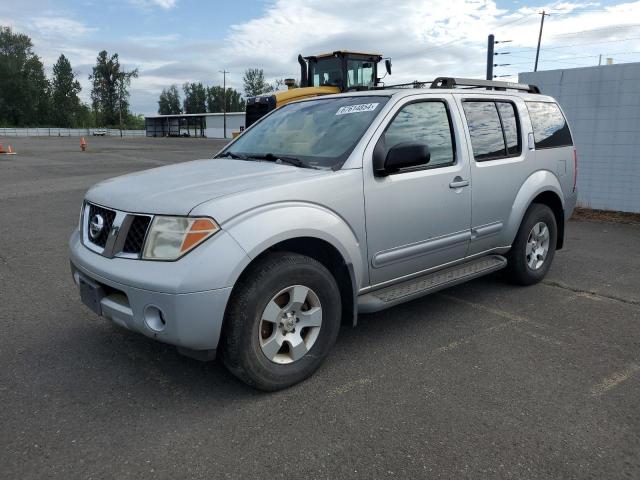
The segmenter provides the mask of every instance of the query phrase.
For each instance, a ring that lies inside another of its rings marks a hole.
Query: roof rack
[[[529,93],[539,94],[540,92],[539,88],[533,85],[509,82],[475,79],[447,77],[437,77],[432,83],[430,88],[440,88],[449,89],[459,87],[482,87],[495,90],[506,90],[508,89],[521,91],[525,91]]]
[[[426,81],[421,81],[415,80],[415,81],[407,83],[384,85],[374,87],[374,89],[388,89],[405,88],[409,89],[410,88],[426,88],[426,84],[430,84],[434,81],[430,80]]]

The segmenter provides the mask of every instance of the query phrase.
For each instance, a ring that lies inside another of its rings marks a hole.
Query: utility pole
[[[493,34],[488,35],[487,54],[486,80],[493,80],[494,53],[494,49],[495,39]]]
[[[230,72],[225,70],[219,72],[224,74],[223,75],[223,133],[225,140],[227,136],[226,121],[226,96],[227,98],[226,91],[226,74]]]
[[[551,14],[546,14],[544,10],[541,13],[541,22],[540,26],[538,42],[537,46],[535,62],[534,68],[534,72],[537,71],[541,41],[542,34],[543,30],[544,20],[545,16],[549,16]]]

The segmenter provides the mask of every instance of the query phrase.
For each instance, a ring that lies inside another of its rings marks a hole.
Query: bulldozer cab
[[[305,57],[300,56],[298,60],[301,66],[301,86],[308,87],[336,87],[342,92],[353,90],[365,90],[377,86],[379,80],[377,74],[377,65],[382,60],[382,56],[378,54],[344,51],[336,51],[331,53]],[[386,63],[388,73],[390,73],[390,62]]]
[[[295,80],[286,78],[285,83],[290,89],[248,98],[246,103],[245,126],[247,128],[271,111],[293,101],[354,90],[365,90],[377,87],[380,81],[378,77],[378,63],[384,58],[378,54],[347,51],[337,51],[330,53],[305,57],[299,54],[298,59],[300,66],[300,81],[299,88],[293,88]],[[387,74],[391,73],[391,61],[386,58],[385,65]]]

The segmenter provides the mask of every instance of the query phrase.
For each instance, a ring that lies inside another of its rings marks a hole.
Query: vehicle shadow
[[[187,397],[190,402],[213,401],[220,405],[241,399],[271,395],[245,385],[228,372],[219,358],[210,362],[203,362],[183,356],[173,347],[119,327],[103,319],[98,319],[85,312],[87,317],[85,326],[68,331],[64,343],[65,359],[57,358],[56,363],[64,362],[74,373],[68,376],[96,397],[119,389],[135,397],[162,398],[165,404],[184,401]],[[342,326],[339,337],[326,363],[340,362],[350,356],[357,362],[366,362],[375,351],[403,343],[407,335],[429,338],[437,334],[463,306],[451,304],[443,295],[433,294],[377,313],[358,316],[358,326],[354,328],[347,324]],[[496,274],[442,291],[450,296],[470,292],[476,297],[493,288],[504,288],[505,284]],[[314,382],[332,383],[331,374],[323,375],[322,368],[316,375]],[[304,389],[307,381],[292,388]]]

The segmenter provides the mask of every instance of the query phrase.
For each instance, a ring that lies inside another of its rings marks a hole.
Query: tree
[[[137,68],[129,72],[122,70],[117,52],[110,56],[104,50],[99,53],[92,74],[88,77],[92,82],[91,100],[97,124],[107,125],[118,125],[122,126],[123,122],[129,115],[129,93],[128,89],[132,78],[136,78],[138,74]]]
[[[78,94],[82,89],[74,74],[69,61],[62,53],[53,68],[51,114],[51,120],[56,126],[69,128],[79,126],[80,107],[81,103]]]
[[[229,111],[236,112],[244,111],[246,106],[245,101],[242,97],[240,93],[234,89],[230,88],[227,88],[227,94],[226,98],[227,102],[227,107],[226,111],[229,112]]]
[[[21,124],[26,125],[45,125],[49,123],[50,110],[51,104],[50,83],[44,72],[44,66],[38,56],[34,55],[25,62],[23,73],[23,94],[22,115]]]
[[[224,101],[224,92],[222,87],[218,86],[212,86],[207,89],[207,111],[211,113],[220,113],[224,111],[223,107]],[[234,89],[230,88],[227,88],[226,97],[226,111],[230,112],[245,111],[245,102],[242,98],[240,93]]]
[[[244,74],[243,79],[244,92],[246,97],[254,97],[268,92],[272,90],[272,88],[265,80],[263,69],[254,69],[247,69]]]
[[[181,103],[180,99],[180,95],[178,89],[176,85],[172,85],[167,89],[163,89],[158,102],[159,106],[158,113],[162,115],[178,114],[182,113]]]
[[[138,78],[138,70],[135,69],[130,72],[125,72],[123,71],[118,75],[116,83],[118,95],[119,121],[121,131],[123,127],[123,119],[129,119],[131,116],[129,110],[129,93],[128,89],[132,78]],[[122,131],[121,136],[122,138]]]
[[[17,125],[43,125],[48,123],[50,99],[49,83],[44,73],[43,65],[38,56],[33,53],[31,39],[23,34],[16,34],[8,27],[0,27],[0,124]]]
[[[206,104],[207,97],[206,90],[202,83],[188,83],[188,82],[183,85],[183,90],[185,95],[184,104],[184,113],[189,114],[200,113],[204,113],[207,111]]]

